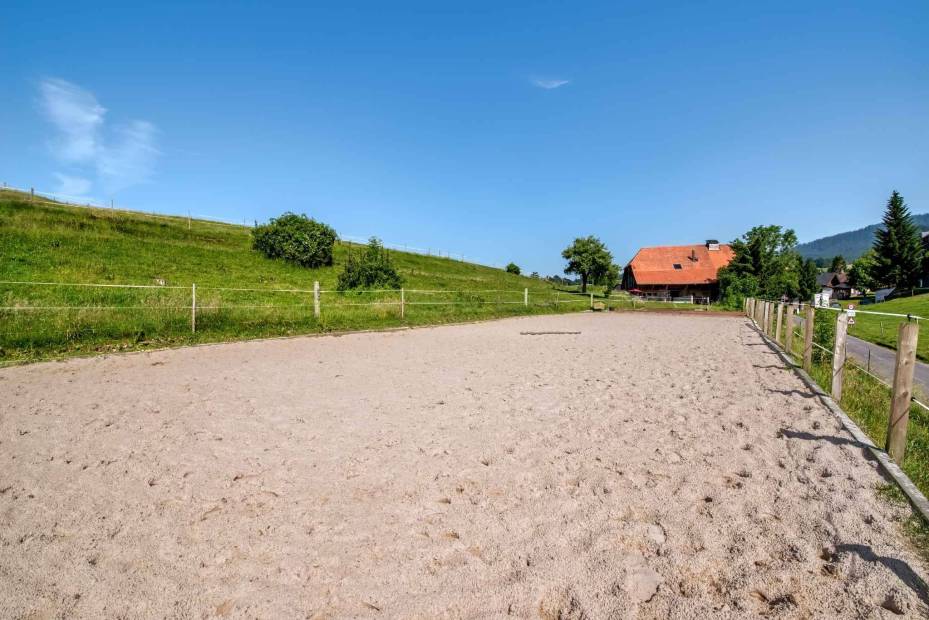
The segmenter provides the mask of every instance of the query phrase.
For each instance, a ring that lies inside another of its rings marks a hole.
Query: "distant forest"
[[[857,230],[841,233],[798,245],[797,250],[803,257],[815,259],[830,259],[835,256],[840,255],[850,262],[858,258],[873,245],[875,231],[880,227],[880,224],[874,224]],[[923,231],[929,230],[929,213],[925,214],[916,214],[912,216],[914,223]]]

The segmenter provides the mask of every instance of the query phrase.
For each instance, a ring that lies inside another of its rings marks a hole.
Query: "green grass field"
[[[503,270],[443,258],[391,251],[391,255],[405,281],[405,317],[399,317],[399,292],[334,293],[338,273],[353,244],[336,245],[334,267],[307,269],[266,258],[251,249],[250,228],[192,219],[181,217],[155,217],[140,213],[29,202],[29,196],[3,190],[0,194],[0,281],[132,284],[154,286],[136,289],[0,284],[0,307],[48,307],[44,310],[0,310],[0,363],[100,352],[261,337],[476,320],[522,314],[576,311],[589,308],[588,298],[554,290],[546,281],[507,274]],[[191,284],[197,283],[197,333],[191,333]],[[321,282],[321,318],[313,318],[313,281]],[[528,288],[530,305],[523,307],[523,289]],[[300,292],[268,292],[275,288]]]

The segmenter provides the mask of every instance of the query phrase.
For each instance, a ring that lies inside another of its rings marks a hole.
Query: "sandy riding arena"
[[[902,510],[875,495],[883,478],[853,440],[741,318],[627,313],[525,318],[418,330],[230,344],[9,368],[0,374],[0,618],[234,617],[263,618],[739,618],[922,617],[926,612],[926,572],[901,533]]]

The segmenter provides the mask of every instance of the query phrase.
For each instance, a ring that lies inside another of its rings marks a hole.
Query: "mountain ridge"
[[[797,250],[802,257],[815,259],[820,258],[830,259],[836,255],[840,255],[850,262],[856,259],[866,252],[873,244],[875,230],[880,228],[882,224],[877,223],[862,228],[823,237],[797,245]],[[929,213],[912,215],[913,221],[921,231],[929,230]]]

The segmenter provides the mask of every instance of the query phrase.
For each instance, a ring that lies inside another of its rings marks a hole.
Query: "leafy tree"
[[[798,256],[795,249],[797,240],[793,230],[772,225],[754,227],[731,244],[734,254],[732,262],[719,272],[720,292],[723,303],[730,306],[739,307],[746,296],[760,296],[774,298],[785,296],[793,299],[799,291],[799,271]]]
[[[847,264],[843,256],[837,254],[832,260],[829,267],[828,271],[835,273],[845,273],[847,268]]]
[[[253,248],[261,252],[269,258],[280,258],[304,267],[312,268],[333,265],[333,248],[336,238],[336,231],[329,226],[302,215],[287,212],[277,218],[271,219],[269,223],[257,226],[252,230]]]
[[[600,282],[604,287],[604,297],[609,298],[612,292],[620,282],[620,275],[621,271],[619,265],[612,263],[603,276]]]
[[[588,282],[600,281],[613,264],[611,254],[600,240],[592,235],[585,238],[576,238],[572,244],[562,252],[562,257],[567,260],[568,264],[564,270],[565,274],[576,274],[580,276],[582,288],[581,292],[586,294]]]
[[[393,264],[379,239],[371,237],[367,246],[358,256],[350,251],[347,262],[343,270],[339,275],[337,286],[338,290],[345,290],[363,288],[379,288],[396,289],[402,286],[402,279]]]
[[[920,276],[924,254],[919,230],[915,225],[901,195],[897,191],[893,191],[886,208],[881,228],[876,231],[874,244],[875,262],[872,274],[877,283],[898,287],[914,287]]]
[[[506,265],[505,271],[511,274],[520,275],[521,271],[518,265],[512,262]]]
[[[540,279],[540,276],[538,272],[535,271],[531,273],[529,277],[533,279]]]
[[[872,274],[876,261],[876,256],[872,248],[852,263],[848,270],[849,282],[851,286],[862,290],[875,288],[875,282]]]
[[[798,285],[798,294],[800,299],[806,302],[811,302],[818,289],[817,282],[818,269],[814,261],[810,259],[804,260],[798,257],[798,266],[799,270]]]

